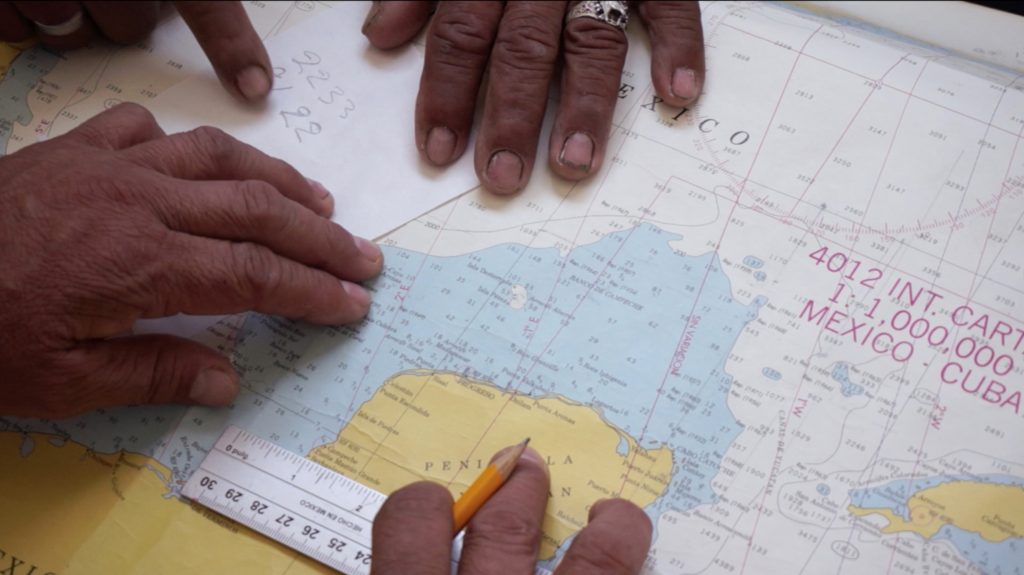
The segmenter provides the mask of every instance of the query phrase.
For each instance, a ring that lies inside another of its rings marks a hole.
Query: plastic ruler
[[[182,495],[347,575],[367,575],[370,571],[372,522],[387,496],[360,483],[235,426],[229,426],[184,486]],[[462,545],[462,533],[453,542],[452,568],[455,574]],[[549,575],[549,571],[538,566],[536,575]]]

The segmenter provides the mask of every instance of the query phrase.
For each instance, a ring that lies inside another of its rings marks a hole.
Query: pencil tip
[[[520,458],[526,450],[530,439],[528,436],[521,442],[502,452],[501,456],[494,461],[498,468],[501,475],[506,478],[509,476]]]

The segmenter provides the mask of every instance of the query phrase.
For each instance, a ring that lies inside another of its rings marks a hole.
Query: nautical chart
[[[526,191],[511,199],[473,191],[383,238],[386,270],[372,285],[375,307],[360,327],[324,328],[258,315],[229,318],[196,336],[230,354],[243,377],[243,392],[230,410],[172,407],[102,410],[64,421],[0,419],[0,499],[10,518],[0,529],[0,558],[25,573],[178,572],[308,573],[323,568],[175,497],[224,426],[238,425],[385,492],[422,477],[462,490],[496,449],[528,435],[549,461],[553,484],[540,559],[554,566],[596,499],[625,496],[647,509],[657,530],[646,572],[661,574],[818,573],[1017,574],[1024,570],[1024,414],[1024,148],[1024,83],[1018,75],[880,33],[777,5],[716,3],[703,6],[709,76],[701,102],[691,111],[668,108],[650,90],[646,41],[633,35],[606,166],[588,182],[572,185],[538,170]],[[12,59],[0,93],[21,95],[21,108],[0,97],[10,151],[77,109],[54,107],[72,85],[52,75],[70,64],[32,48]],[[80,97],[101,103],[102,79]]]

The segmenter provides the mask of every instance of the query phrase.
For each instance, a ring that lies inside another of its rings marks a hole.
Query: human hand
[[[119,44],[132,44],[144,40],[157,24],[160,13],[159,1],[21,1],[0,2],[0,42],[22,42],[37,36],[47,46],[57,49],[70,49],[84,46],[98,35]],[[272,84],[270,61],[262,42],[252,26],[240,2],[235,1],[213,2],[181,2],[174,3],[211,62],[224,87],[235,96],[248,101],[260,100],[268,94]]]
[[[541,527],[547,502],[550,482],[546,466],[538,453],[529,448],[523,455],[510,478],[469,522],[464,538],[459,573],[463,575],[533,575],[540,546]],[[393,575],[411,573],[426,575],[449,575],[453,533],[452,499],[446,487],[430,482],[418,482],[396,491],[387,500],[375,518],[373,528],[372,575]],[[554,575],[634,575],[640,571],[651,543],[652,527],[649,519],[640,508],[624,499],[598,501],[590,510],[589,524],[577,534],[556,570]]]
[[[196,342],[164,335],[124,337],[136,320],[178,314],[225,314],[253,310],[332,325],[361,319],[369,309],[369,294],[357,284],[380,273],[382,254],[372,242],[354,237],[328,219],[334,204],[330,194],[283,161],[267,156],[211,127],[166,137],[149,112],[135,104],[124,104],[102,113],[65,135],[0,158],[0,376],[0,415],[61,417],[103,406],[149,403],[193,403],[225,406],[238,392],[238,379],[226,357]]]
[[[438,2],[432,19],[433,2],[375,2],[362,31],[376,48],[391,49],[409,42],[430,19],[426,40],[426,58],[416,105],[415,138],[422,157],[438,166],[453,162],[465,151],[485,68],[488,76],[474,162],[479,179],[487,189],[500,194],[514,193],[525,186],[532,171],[550,83],[557,65],[561,63],[561,99],[551,134],[548,162],[554,172],[569,180],[581,180],[599,169],[604,159],[627,47],[625,34],[613,25],[588,17],[573,18],[563,25],[568,7],[575,2]],[[669,105],[683,107],[692,104],[700,94],[704,79],[704,46],[698,2],[649,0],[634,3],[651,39],[653,89]]]

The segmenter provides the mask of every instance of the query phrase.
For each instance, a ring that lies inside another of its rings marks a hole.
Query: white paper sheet
[[[384,53],[371,47],[359,30],[370,3],[341,3],[265,41],[276,75],[273,91],[262,107],[246,107],[223,89],[213,72],[181,82],[147,104],[167,133],[186,131],[202,125],[213,125],[269,154],[285,159],[307,176],[322,182],[336,197],[334,220],[356,235],[375,239],[478,185],[472,162],[472,153],[467,153],[456,163],[442,170],[420,160],[414,141],[414,106],[424,54],[416,45]],[[136,322],[134,333],[167,333],[189,337],[216,323],[222,316],[178,316]]]
[[[384,53],[371,47],[360,31],[368,3],[343,3],[266,41],[276,76],[273,91],[263,106],[253,107],[238,103],[221,86],[212,72],[180,83],[154,99],[149,106],[167,132],[187,131],[202,125],[213,125],[269,154],[285,159],[307,176],[322,182],[336,197],[335,221],[359,236],[376,238],[478,185],[469,152],[447,169],[438,169],[419,159],[414,140],[414,108],[423,58],[422,50],[414,46]]]

